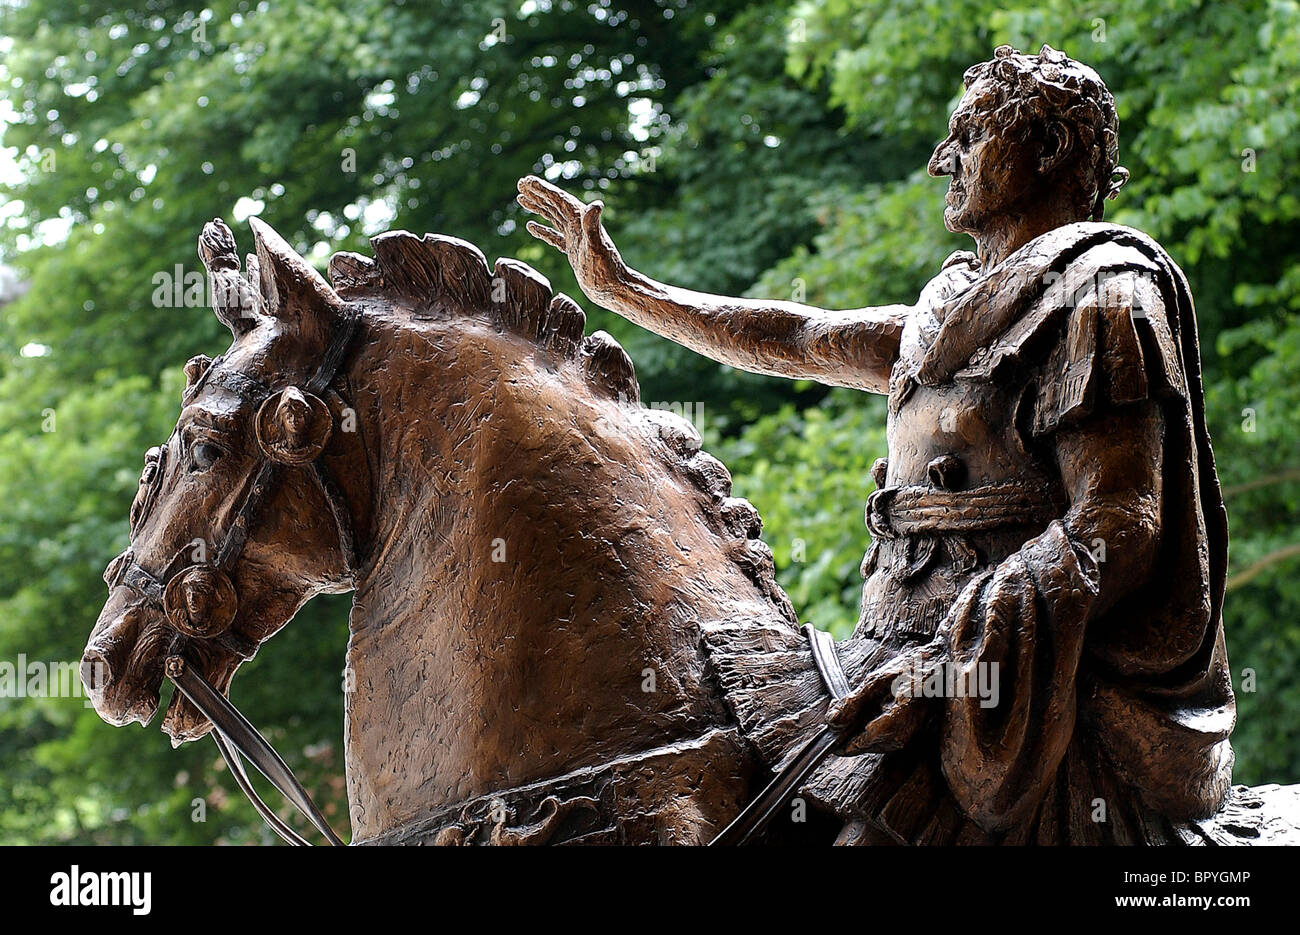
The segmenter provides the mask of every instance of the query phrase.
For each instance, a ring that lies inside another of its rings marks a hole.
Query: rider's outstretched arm
[[[748,371],[885,393],[910,306],[897,305],[833,312],[798,303],[719,296],[663,284],[627,266],[600,221],[601,202],[586,205],[540,178],[528,177],[519,182],[519,204],[549,220],[553,228],[529,221],[528,231],[566,253],[585,294],[595,302],[641,326],[722,363]]]

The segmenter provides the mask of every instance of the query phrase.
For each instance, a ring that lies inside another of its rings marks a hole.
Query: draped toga
[[[884,732],[854,755],[832,757],[809,779],[803,794],[846,820],[843,843],[1162,843],[1193,838],[1188,822],[1214,814],[1230,789],[1235,708],[1221,623],[1227,548],[1226,517],[1206,428],[1194,307],[1184,275],[1154,240],[1123,226],[1085,221],[1040,236],[988,271],[969,253],[954,254],[923,292],[905,326],[889,389],[888,458],[878,463],[866,521],[872,532],[859,626],[838,649],[851,681],[881,670],[903,672],[882,715],[907,728]],[[739,622],[706,629],[705,639],[725,694],[750,742],[775,770],[824,717],[827,699],[796,636]]]

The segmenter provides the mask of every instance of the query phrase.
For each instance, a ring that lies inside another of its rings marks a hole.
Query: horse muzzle
[[[87,694],[101,718],[116,727],[135,722],[146,724],[158,709],[168,631],[165,620],[130,588],[120,586],[112,588],[82,655],[80,672]]]

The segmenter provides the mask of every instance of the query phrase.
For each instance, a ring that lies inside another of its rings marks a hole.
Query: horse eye
[[[222,455],[222,450],[214,444],[200,441],[191,448],[191,462],[194,470],[208,470]]]

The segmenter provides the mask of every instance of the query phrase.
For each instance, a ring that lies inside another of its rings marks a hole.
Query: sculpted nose
[[[127,601],[126,588],[116,588],[105,605],[82,655],[80,670],[83,683],[94,701],[102,700],[113,685],[115,678],[125,670],[138,628],[134,613]]]
[[[927,166],[928,174],[933,177],[940,177],[953,174],[955,169],[955,150],[950,140],[946,140],[937,146],[931,157]]]
[[[105,653],[97,647],[89,645],[83,654],[80,667],[80,672],[83,683],[88,691],[93,695],[97,694],[101,695],[113,679],[113,672]]]

